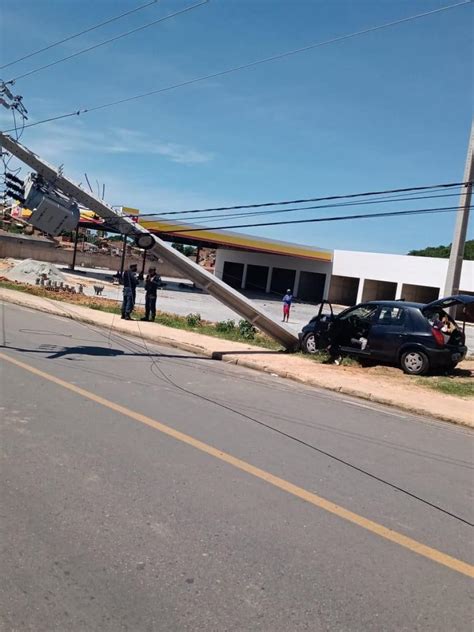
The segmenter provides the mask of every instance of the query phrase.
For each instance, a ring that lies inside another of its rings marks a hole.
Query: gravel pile
[[[46,275],[46,279],[59,282],[67,282],[65,275],[53,264],[46,262],[42,262],[31,259],[27,259],[18,263],[9,270],[5,275],[8,279],[28,284],[35,285],[37,278]]]

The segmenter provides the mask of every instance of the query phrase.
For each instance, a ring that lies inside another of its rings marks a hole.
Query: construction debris
[[[66,276],[53,264],[46,262],[42,262],[31,259],[27,259],[18,263],[4,274],[10,280],[33,285],[63,285],[67,280]]]

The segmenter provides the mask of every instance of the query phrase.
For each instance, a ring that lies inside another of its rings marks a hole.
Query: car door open
[[[332,346],[338,347],[341,352],[351,354],[364,356],[369,355],[369,347],[368,343],[373,319],[377,311],[378,306],[374,304],[362,304],[348,310],[334,320],[333,327],[330,331]]]
[[[392,362],[398,359],[399,350],[406,336],[407,311],[400,306],[381,305],[376,315],[371,327],[369,336],[368,347],[374,359],[379,359],[388,362]]]

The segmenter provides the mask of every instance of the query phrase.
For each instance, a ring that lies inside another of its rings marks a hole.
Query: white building
[[[419,302],[429,302],[443,296],[448,263],[447,259],[354,251],[336,250],[332,253],[332,262],[301,257],[217,248],[215,274],[236,288],[282,294],[290,287],[296,297],[309,302],[318,302],[324,298],[341,305],[352,305],[358,302],[370,300],[383,300],[403,299]],[[464,261],[460,286],[460,293],[474,294],[474,261]]]
[[[418,302],[429,302],[443,296],[448,264],[447,259],[341,250],[332,251],[324,249],[209,228],[203,228],[190,224],[157,218],[143,221],[143,225],[169,239],[178,239],[195,245],[216,248],[215,275],[237,289],[281,295],[290,287],[295,296],[304,302],[317,303],[324,299],[340,305],[349,305],[368,300],[390,300],[402,298]],[[474,294],[474,261],[464,261],[460,286],[460,293]]]

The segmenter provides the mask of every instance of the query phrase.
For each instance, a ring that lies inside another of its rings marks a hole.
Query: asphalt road
[[[402,413],[156,345],[5,304],[0,307],[1,427],[1,523],[0,630],[9,632],[230,631],[456,631],[471,630],[472,522],[472,434],[466,429]]]

